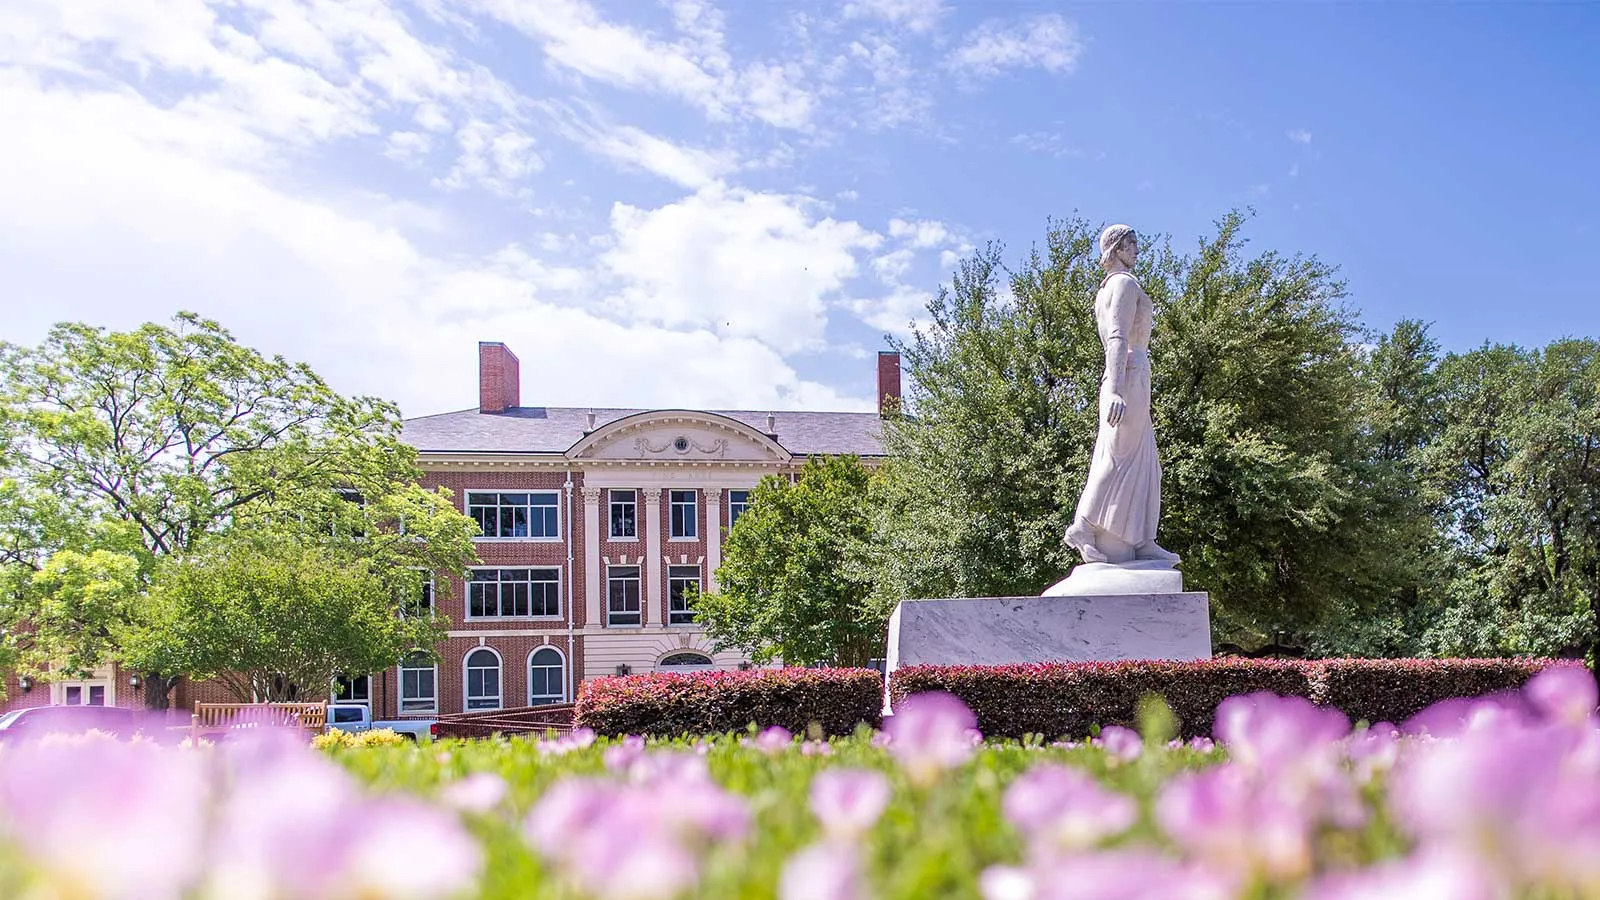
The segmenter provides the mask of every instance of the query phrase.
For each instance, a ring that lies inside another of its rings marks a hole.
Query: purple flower
[[[1105,749],[1113,758],[1124,761],[1131,761],[1139,758],[1143,750],[1142,740],[1138,733],[1123,726],[1112,725],[1102,728],[1099,736],[1092,743]]]
[[[0,837],[14,841],[53,883],[63,878],[78,887],[66,895],[81,893],[105,900],[164,900],[178,897],[200,872],[204,809],[209,794],[201,754],[170,752],[151,745],[94,740],[77,743],[36,744],[7,748],[0,757]]]
[[[366,900],[423,900],[453,896],[470,889],[478,877],[484,862],[483,850],[455,818],[438,809],[411,800],[388,800],[369,804],[362,811],[362,825],[347,837],[353,840],[341,868],[337,891],[333,896],[362,898]]]
[[[1593,721],[1600,698],[1595,679],[1587,669],[1578,665],[1562,665],[1546,669],[1535,676],[1524,686],[1523,693],[1533,707],[1549,719],[1579,725]]]
[[[1095,853],[1053,857],[1022,868],[993,866],[980,876],[980,889],[985,900],[1234,900],[1238,895],[1238,880],[1194,864],[1181,862],[1148,850],[1108,850]]]
[[[646,830],[638,833],[630,833],[618,822],[619,829],[611,833],[587,833],[574,837],[569,871],[586,891],[603,900],[666,900],[680,896],[694,886],[698,879],[698,864],[691,853],[669,838]]]
[[[807,740],[801,746],[801,754],[804,756],[832,756],[835,752],[831,743],[824,740]]]
[[[787,861],[780,876],[778,892],[779,900],[863,900],[868,894],[858,854],[853,844],[837,841],[825,841],[801,850]]]
[[[970,758],[975,749],[976,719],[971,709],[957,697],[943,692],[927,692],[909,696],[895,710],[884,728],[890,739],[888,747],[891,753],[904,767],[914,783],[925,785],[930,783],[946,770],[960,765]]]
[[[1043,764],[1034,767],[1011,783],[1003,796],[1003,809],[1008,820],[1028,837],[1033,845],[1072,850],[1086,848],[1105,838],[1124,832],[1138,820],[1138,806],[1131,798],[1106,789],[1080,770],[1053,764]]]
[[[639,759],[645,755],[646,743],[644,737],[629,735],[617,744],[606,748],[603,755],[603,761],[606,768],[614,772],[622,772],[627,770]]]
[[[1215,716],[1215,733],[1228,750],[1230,760],[1250,768],[1272,772],[1301,763],[1309,758],[1325,758],[1331,755],[1332,745],[1350,731],[1349,719],[1336,709],[1322,708],[1301,697],[1283,697],[1267,692],[1229,697],[1219,704]]]
[[[886,808],[890,799],[891,789],[888,779],[878,772],[846,769],[829,769],[821,772],[813,779],[810,792],[810,807],[827,832],[834,837],[855,837],[870,829]]]
[[[440,800],[447,806],[464,812],[483,813],[495,808],[504,798],[509,787],[500,776],[487,772],[477,772],[447,784],[440,791]]]
[[[753,741],[745,740],[745,745],[754,747],[764,753],[771,754],[789,749],[793,746],[794,734],[781,726],[774,725],[764,729]]]
[[[1497,900],[1507,895],[1504,886],[1493,872],[1471,856],[1448,850],[1431,849],[1403,859],[1380,864],[1361,871],[1331,874],[1313,882],[1304,895],[1304,900],[1459,900]]]
[[[1185,851],[1223,871],[1243,875],[1260,872],[1276,878],[1295,878],[1309,871],[1311,860],[1311,811],[1258,784],[1249,772],[1230,762],[1198,773],[1177,776],[1164,787],[1156,802],[1156,817],[1163,830]]]

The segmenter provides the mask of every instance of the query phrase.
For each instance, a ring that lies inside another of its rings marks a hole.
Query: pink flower
[[[1506,895],[1504,886],[1492,871],[1471,856],[1447,850],[1431,849],[1400,860],[1382,863],[1361,871],[1330,874],[1313,883],[1304,894],[1304,900],[1461,900],[1499,900]]]
[[[205,758],[197,753],[167,751],[148,744],[89,741],[80,743],[37,744],[6,748],[0,758],[0,837],[12,840],[39,866],[50,883],[75,885],[64,892],[68,897],[81,894],[106,900],[164,900],[179,897],[200,871],[205,806],[209,792],[204,768]]]
[[[1139,758],[1143,750],[1142,740],[1138,733],[1126,727],[1113,725],[1102,728],[1099,736],[1092,743],[1105,749],[1113,758],[1125,761],[1131,761]]]
[[[1230,762],[1198,773],[1176,776],[1161,790],[1156,803],[1156,819],[1173,841],[1195,857],[1217,866],[1222,871],[1245,875],[1261,872],[1275,878],[1293,879],[1309,871],[1311,862],[1311,812],[1257,783],[1247,771]]]
[[[825,841],[801,850],[787,861],[780,876],[778,892],[779,900],[864,900],[868,894],[858,854],[853,844],[836,841]]]
[[[359,897],[365,900],[424,900],[453,896],[470,889],[480,874],[484,860],[483,850],[455,818],[438,809],[408,800],[388,800],[367,804],[362,811],[362,824],[348,836],[352,843],[341,867],[336,897]]]
[[[804,756],[832,756],[835,752],[832,744],[824,740],[807,740],[801,746],[801,754]]]
[[[1523,693],[1535,709],[1549,719],[1580,725],[1593,721],[1600,702],[1600,691],[1597,687],[1595,679],[1588,670],[1580,665],[1562,665],[1546,669],[1535,676],[1524,686]]]
[[[1003,809],[1008,820],[1028,837],[1034,846],[1067,849],[1081,849],[1091,846],[1100,840],[1127,831],[1138,819],[1138,805],[1130,798],[1107,789],[1079,770],[1056,764],[1043,764],[1034,767],[1011,783],[1003,796]]]
[[[1023,867],[993,866],[980,875],[980,889],[985,900],[1234,900],[1238,895],[1237,880],[1191,863],[1183,863],[1147,850],[1108,850],[1095,853],[1055,857]]]
[[[611,771],[618,772],[626,771],[639,759],[645,755],[646,743],[643,737],[630,735],[626,737],[619,743],[606,748],[603,754],[603,761],[606,768]]]
[[[1230,697],[1219,704],[1215,716],[1215,734],[1228,749],[1229,759],[1248,768],[1273,772],[1311,758],[1328,757],[1334,743],[1350,731],[1349,719],[1336,709],[1322,708],[1301,697],[1280,697],[1267,691]]]
[[[477,772],[445,785],[440,792],[440,799],[445,805],[464,812],[483,813],[492,809],[504,799],[508,789],[506,782],[498,775],[487,772]]]
[[[914,694],[903,701],[884,727],[890,738],[888,749],[907,771],[914,783],[928,785],[943,771],[964,764],[975,750],[976,717],[966,704],[951,694],[940,692]]]
[[[881,773],[863,770],[829,769],[821,772],[813,779],[810,791],[810,807],[827,832],[834,837],[854,837],[866,832],[876,822],[888,805],[891,793],[889,781]]]
[[[680,896],[695,885],[699,876],[697,862],[689,851],[667,837],[646,830],[632,835],[625,830],[612,834],[587,833],[574,839],[569,870],[584,889],[602,900],[666,900]]]
[[[779,752],[792,748],[794,741],[794,734],[781,726],[773,725],[760,732],[753,742],[748,740],[744,743],[770,755]]]

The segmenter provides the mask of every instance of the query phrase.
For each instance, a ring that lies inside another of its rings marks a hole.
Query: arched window
[[[471,652],[465,659],[466,686],[465,709],[470,710],[501,709],[501,660],[495,652],[486,648],[480,648]]]
[[[712,659],[704,654],[695,652],[677,652],[664,657],[658,664],[658,668],[663,669],[682,670],[706,669],[714,667]]]
[[[564,677],[563,678],[564,662],[560,652],[554,648],[546,646],[535,651],[530,655],[529,666],[529,705],[534,706],[549,704],[558,704],[565,701]]]

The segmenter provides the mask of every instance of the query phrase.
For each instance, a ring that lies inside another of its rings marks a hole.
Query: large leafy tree
[[[1362,427],[1359,332],[1334,271],[1315,258],[1244,253],[1243,215],[1229,214],[1193,254],[1179,255],[1154,240],[1137,273],[1156,304],[1153,377],[1156,429],[1164,468],[1162,542],[1183,555],[1187,583],[1212,593],[1217,636],[1247,644],[1265,642],[1277,630],[1304,634],[1332,607],[1359,607],[1391,595],[1405,575],[1386,558],[1398,522],[1397,483],[1377,461],[1370,430]],[[999,248],[989,247],[961,265],[952,283],[929,304],[930,323],[901,348],[911,376],[911,416],[891,422],[886,438],[896,461],[878,495],[873,566],[879,598],[1036,594],[1077,561],[1059,542],[1081,491],[1094,438],[1098,381],[1103,360],[1090,305],[1102,275],[1096,263],[1097,226],[1074,219],[1052,224],[1043,246],[1008,273]]]
[[[371,397],[342,397],[306,366],[264,355],[239,343],[218,323],[184,312],[169,326],[151,323],[123,333],[77,324],[58,324],[37,348],[0,344],[0,560],[4,566],[0,613],[9,643],[25,666],[71,672],[116,660],[141,666],[149,706],[164,707],[175,679],[198,671],[181,663],[182,655],[131,652],[124,642],[148,627],[160,606],[151,591],[171,578],[171,566],[238,562],[212,542],[253,534],[298,534],[320,542],[351,542],[404,527],[408,540],[390,549],[388,563],[407,556],[411,564],[459,572],[472,557],[469,525],[443,496],[420,492],[414,451],[399,440],[399,413],[392,405]]]
[[[719,591],[696,598],[697,618],[716,648],[739,648],[759,663],[778,659],[793,664],[863,665],[882,650],[888,611],[873,601],[870,583],[860,561],[869,529],[867,509],[870,474],[855,455],[809,459],[795,481],[773,476],[762,479],[751,496],[751,503],[728,536],[717,577]]]

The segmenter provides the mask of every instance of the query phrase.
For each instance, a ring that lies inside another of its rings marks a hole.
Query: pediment
[[[789,462],[791,454],[770,437],[737,420],[715,414],[695,411],[652,411],[618,419],[588,434],[567,451],[567,456],[574,459],[695,463],[718,462]]]

